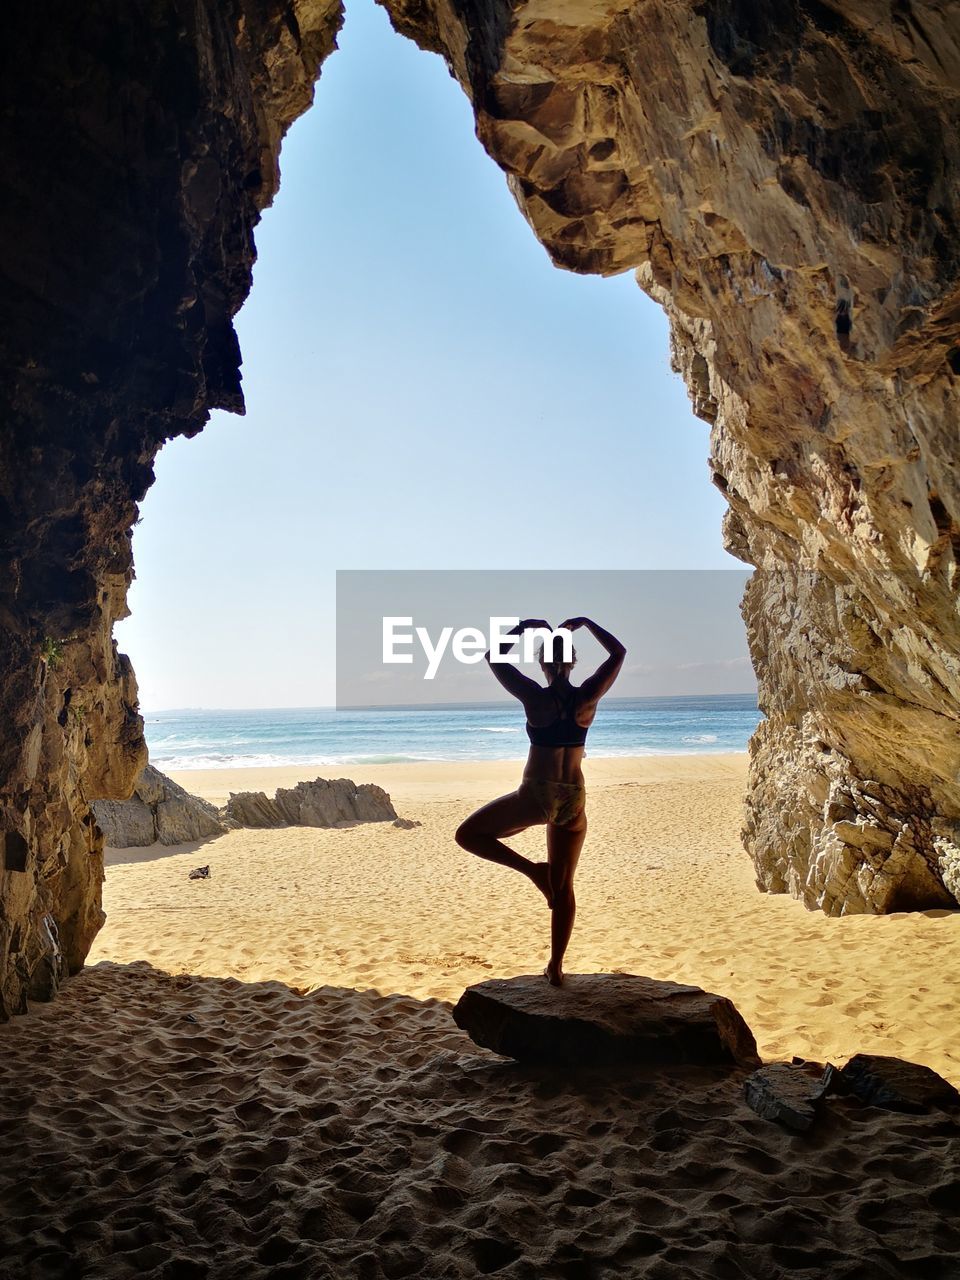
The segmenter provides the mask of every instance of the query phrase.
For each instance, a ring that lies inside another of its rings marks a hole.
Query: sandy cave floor
[[[449,1007],[468,983],[542,968],[548,913],[527,881],[461,853],[450,837],[465,811],[515,785],[516,764],[380,767],[350,772],[388,787],[400,812],[424,824],[410,832],[380,824],[339,831],[238,831],[194,847],[113,853],[104,894],[109,918],[84,973],[67,984],[58,1001],[0,1028],[0,1276],[300,1277],[752,1277],[960,1277],[960,1127],[947,1115],[904,1116],[833,1098],[813,1134],[795,1135],[757,1117],[742,1100],[742,1074],[705,1070],[574,1072],[519,1067],[477,1048],[452,1022]],[[567,966],[573,972],[627,971],[692,983],[731,997],[753,1029],[766,1061],[798,1055],[841,1063],[857,1051],[889,1053],[925,1063],[960,1084],[954,1028],[960,912],[828,920],[790,900],[759,895],[738,839],[743,756],[588,761],[591,826],[578,880],[580,915]],[[260,771],[264,778],[190,774],[177,779],[215,800],[254,781],[270,790],[295,779],[289,771]],[[516,837],[520,849],[538,857],[542,831]],[[188,870],[209,863],[210,880],[188,881]]]

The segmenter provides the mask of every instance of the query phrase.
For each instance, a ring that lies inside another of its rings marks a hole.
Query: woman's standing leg
[[[545,973],[552,985],[561,986],[563,981],[563,959],[573,930],[576,914],[576,902],[574,890],[574,877],[587,830],[586,814],[582,814],[574,827],[548,825],[547,836],[549,879],[552,896],[551,941],[551,957]]]

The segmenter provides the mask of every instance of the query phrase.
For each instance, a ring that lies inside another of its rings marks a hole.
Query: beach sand
[[[108,919],[83,974],[67,984],[58,1001],[0,1028],[4,1154],[0,1180],[10,1275],[63,1275],[72,1256],[89,1258],[96,1276],[367,1277],[762,1277],[960,1277],[960,1129],[944,1115],[909,1117],[834,1099],[812,1134],[797,1136],[757,1117],[743,1102],[743,1076],[696,1069],[574,1073],[520,1067],[479,1049],[451,1022],[450,1006],[470,982],[541,971],[547,955],[549,910],[526,879],[460,851],[452,833],[470,809],[516,786],[519,762],[352,767],[342,772],[384,786],[413,830],[375,823],[339,830],[236,831],[194,846],[110,852],[104,896]],[[787,898],[759,894],[739,838],[745,755],[587,759],[589,831],[577,878],[579,917],[567,959],[567,972],[621,971],[689,983],[730,996],[754,1031],[764,1060],[807,1057],[840,1065],[856,1052],[888,1053],[926,1064],[960,1085],[956,1024],[960,912],[829,919]],[[233,791],[289,785],[317,771],[303,768],[176,773],[177,782],[219,804]],[[511,840],[522,853],[542,857],[542,828]],[[210,879],[189,881],[189,869],[206,863]]]

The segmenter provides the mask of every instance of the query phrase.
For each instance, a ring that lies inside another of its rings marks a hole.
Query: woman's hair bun
[[[541,642],[537,651],[537,659],[544,668],[553,669],[555,674],[558,670],[570,671],[576,661],[576,649],[571,645],[571,660],[565,660],[564,653],[563,636],[554,636],[547,642]]]

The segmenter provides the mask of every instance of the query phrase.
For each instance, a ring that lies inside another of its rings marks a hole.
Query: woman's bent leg
[[[482,858],[517,871],[526,876],[539,888],[550,904],[551,896],[548,866],[524,857],[503,843],[501,837],[515,834],[531,826],[543,824],[546,820],[543,814],[529,799],[515,792],[499,798],[482,807],[464,821],[456,831],[455,838],[460,847]]]
[[[551,957],[545,973],[552,985],[561,986],[563,981],[563,959],[573,930],[576,914],[576,902],[574,890],[574,876],[587,830],[586,817],[584,813],[574,829],[549,824],[547,832],[548,862],[553,903],[551,926]]]

